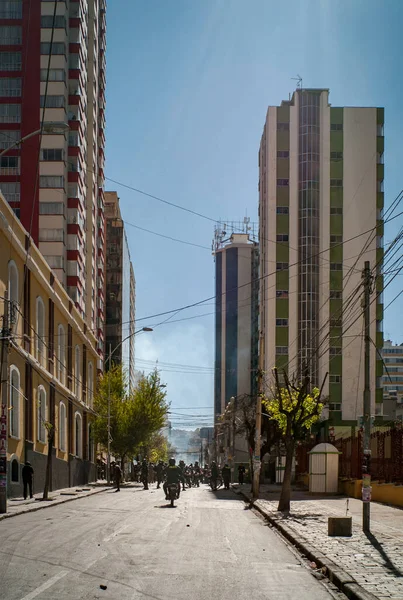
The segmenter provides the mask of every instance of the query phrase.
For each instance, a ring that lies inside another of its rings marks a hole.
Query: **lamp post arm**
[[[39,129],[25,136],[7,148],[0,152],[0,158],[10,150],[20,145],[25,141],[30,138],[40,134],[41,133],[41,129]]]

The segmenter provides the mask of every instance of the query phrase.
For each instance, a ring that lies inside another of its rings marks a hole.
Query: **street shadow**
[[[153,507],[156,508],[161,509],[172,508],[176,509],[177,507],[176,503],[173,507],[169,504],[165,504],[163,505],[157,505]]]
[[[372,532],[366,532],[365,534],[372,546],[378,551],[380,555],[383,559],[386,567],[394,576],[399,577],[403,577],[403,573],[396,567],[389,557],[383,546]]]

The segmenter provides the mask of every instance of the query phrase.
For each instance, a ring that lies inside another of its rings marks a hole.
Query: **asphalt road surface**
[[[205,486],[184,492],[174,509],[168,506],[161,491],[152,486],[149,492],[137,487],[123,488],[120,494],[110,491],[0,522],[0,599],[5,600],[77,600],[81,599],[158,600],[247,600],[327,600],[335,597],[323,584],[315,579],[306,567],[275,532],[231,491],[220,490],[215,494]]]

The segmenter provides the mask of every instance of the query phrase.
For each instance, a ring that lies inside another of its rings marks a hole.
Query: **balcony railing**
[[[20,175],[20,168],[18,167],[0,167],[0,175],[8,176],[11,175]]]

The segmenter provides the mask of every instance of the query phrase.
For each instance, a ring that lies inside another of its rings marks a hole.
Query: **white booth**
[[[320,443],[313,448],[309,453],[309,492],[325,494],[335,494],[338,490],[339,452],[336,447],[329,443]]]

